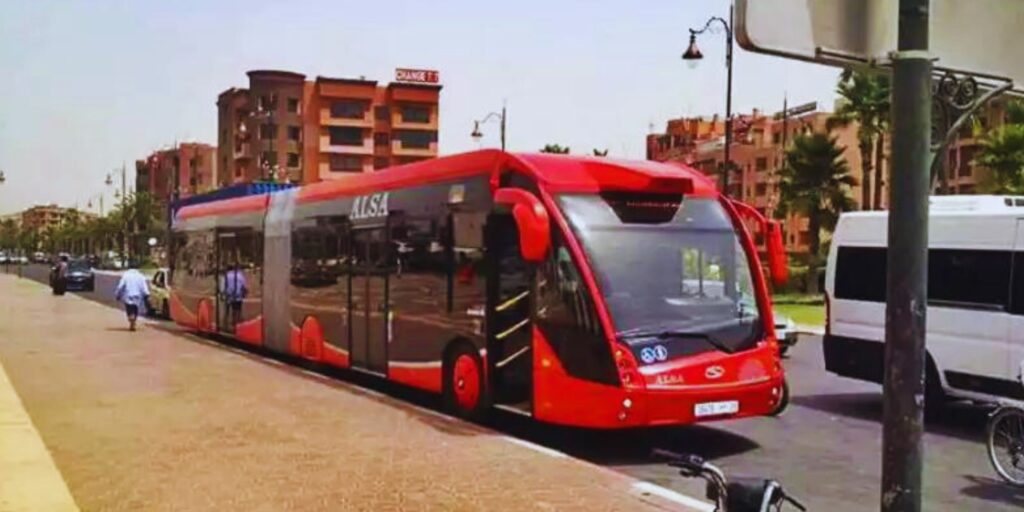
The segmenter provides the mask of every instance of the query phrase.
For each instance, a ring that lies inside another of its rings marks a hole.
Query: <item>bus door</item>
[[[351,342],[351,363],[353,367],[383,374],[387,372],[387,344],[389,336],[388,286],[389,258],[390,253],[385,227],[352,230],[350,309]]]
[[[216,322],[217,332],[231,334],[235,331],[234,327],[237,319],[233,313],[225,292],[225,277],[239,262],[236,232],[217,230],[215,242],[215,257],[217,262],[215,279],[216,287]]]
[[[507,214],[492,214],[487,221],[486,228],[487,268],[487,360],[493,404],[497,407],[527,414],[532,412],[532,341],[533,267],[522,259],[519,244],[519,232],[513,217]]]

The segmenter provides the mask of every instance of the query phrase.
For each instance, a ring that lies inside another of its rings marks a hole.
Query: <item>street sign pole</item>
[[[923,423],[925,388],[925,339],[927,295],[928,198],[930,185],[931,141],[932,60],[929,54],[929,0],[899,0],[898,51],[893,55],[892,108],[892,166],[888,223],[887,290],[883,416],[883,447],[881,505],[882,512],[920,512],[922,499]]]

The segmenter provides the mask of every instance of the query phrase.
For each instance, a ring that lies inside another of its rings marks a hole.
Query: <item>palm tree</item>
[[[546,144],[539,152],[546,153],[563,154],[567,154],[571,151],[569,147],[563,147],[558,144]]]
[[[982,139],[980,148],[975,158],[975,162],[993,172],[994,184],[996,193],[1010,193],[1017,194],[1024,193],[1024,124],[1006,124],[991,132]]]
[[[837,145],[835,137],[820,133],[798,136],[786,154],[784,167],[779,171],[780,185],[780,214],[797,213],[807,216],[808,222],[810,255],[807,288],[812,293],[817,291],[817,277],[821,248],[821,229],[833,231],[841,213],[855,208],[855,202],[848,196],[848,189],[857,186],[857,181],[850,175],[849,167],[843,156],[844,148]]]
[[[858,145],[862,166],[861,201],[864,209],[879,209],[881,205],[882,175],[884,158],[884,138],[889,126],[890,98],[890,85],[888,76],[847,69],[842,72],[836,91],[844,101],[839,106],[830,122],[834,126],[846,126],[854,122],[858,123]],[[872,180],[874,184],[872,198]]]

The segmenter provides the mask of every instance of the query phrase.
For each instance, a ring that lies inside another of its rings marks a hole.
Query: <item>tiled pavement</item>
[[[73,296],[53,297],[43,285],[0,274],[0,361],[81,510],[642,510],[692,510],[650,494],[627,477],[499,434],[338,380],[308,374],[192,336],[145,324],[139,332],[128,332],[120,312]]]

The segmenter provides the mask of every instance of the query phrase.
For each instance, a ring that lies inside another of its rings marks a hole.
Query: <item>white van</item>
[[[1024,399],[1024,389],[1018,379],[1024,357],[1024,197],[982,196],[944,196],[931,198],[929,220],[928,297],[926,342],[929,395],[990,401],[1003,397]],[[841,215],[828,256],[825,288],[827,313],[824,355],[826,369],[839,375],[879,383],[883,381],[886,275],[887,212],[858,212]]]

